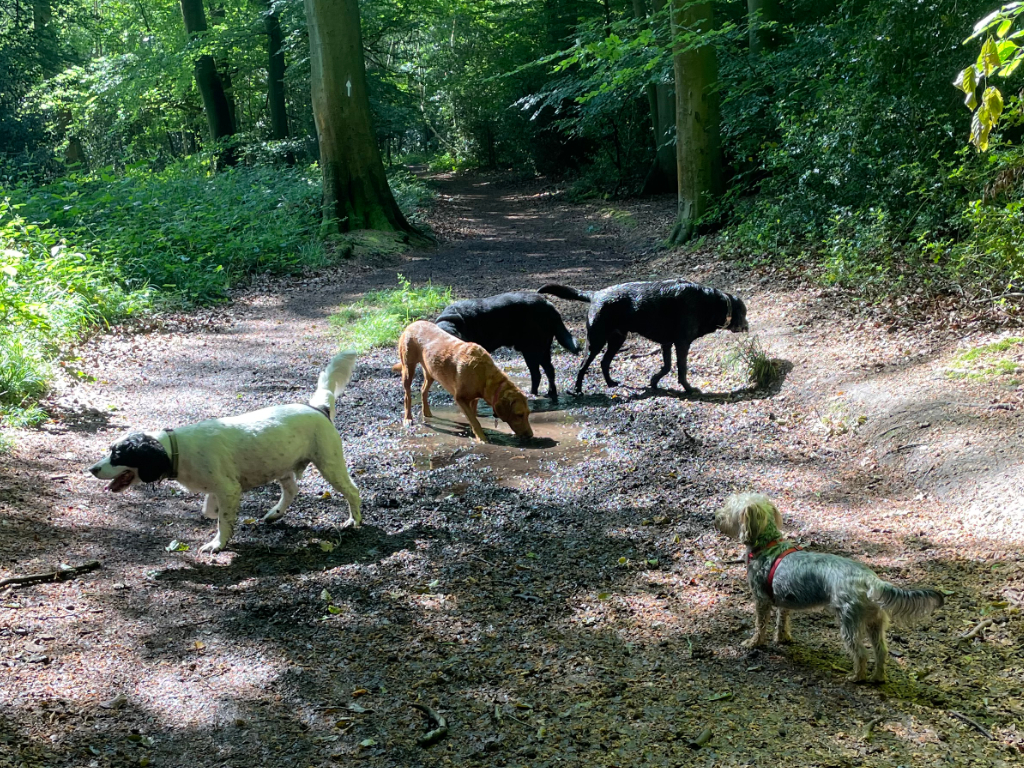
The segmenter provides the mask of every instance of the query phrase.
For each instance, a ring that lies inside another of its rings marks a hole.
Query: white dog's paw
[[[199,550],[201,554],[211,553],[210,554],[219,552],[226,547],[227,542],[221,542],[219,535],[202,546]]]
[[[275,521],[280,519],[284,515],[284,511],[280,510],[275,507],[270,510],[267,514],[262,517],[262,522],[267,523]]]
[[[760,636],[754,636],[743,642],[741,645],[746,648],[755,648],[763,646],[766,644],[766,639]]]

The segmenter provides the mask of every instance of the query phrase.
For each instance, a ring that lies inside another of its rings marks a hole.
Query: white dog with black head
[[[347,500],[350,516],[344,527],[358,527],[361,521],[359,492],[347,472],[341,437],[334,425],[336,399],[351,377],[357,353],[345,350],[336,355],[319,377],[316,391],[307,404],[293,404],[269,407],[238,416],[210,419],[182,427],[155,432],[133,433],[112,446],[108,455],[88,469],[95,477],[111,481],[106,490],[118,492],[137,484],[174,479],[189,491],[206,494],[202,514],[218,520],[217,536],[202,546],[199,552],[217,552],[226,547],[235,529],[242,491],[277,481],[283,491],[279,502],[262,518],[266,523],[282,517],[298,492],[297,484],[308,464],[313,463],[327,482]]]

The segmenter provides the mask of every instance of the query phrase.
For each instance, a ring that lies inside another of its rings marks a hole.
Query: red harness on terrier
[[[775,572],[783,558],[794,552],[803,550],[802,546],[793,546],[777,555],[772,564],[769,571],[766,582],[766,590],[770,599],[774,602],[773,581]],[[751,551],[748,555],[748,563],[752,561],[758,557],[760,553],[780,543],[780,540],[775,540],[756,550]]]

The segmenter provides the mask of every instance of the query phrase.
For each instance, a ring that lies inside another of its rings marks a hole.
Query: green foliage
[[[420,223],[420,211],[434,198],[434,193],[423,181],[407,171],[400,169],[390,169],[387,175],[390,188],[395,199],[407,220],[413,223]]]
[[[315,237],[319,220],[320,183],[314,172],[266,167],[238,168],[214,175],[197,162],[185,162],[156,173],[133,167],[117,176],[109,168],[87,175],[70,177],[35,190],[20,190],[24,214],[63,231],[99,262],[115,266],[128,288],[151,286],[163,292],[173,292],[189,303],[207,303],[223,298],[229,286],[259,273],[300,273],[304,268],[325,264],[323,252]]]
[[[8,199],[0,200],[0,420],[10,425],[36,422],[43,414],[32,404],[49,388],[54,360],[91,327],[123,320],[146,310],[151,304],[151,292],[146,288],[130,291],[124,288],[117,269],[78,249],[71,247],[58,231],[28,223]]]
[[[405,327],[411,322],[426,318],[439,312],[453,300],[451,287],[439,288],[429,284],[415,289],[406,278],[398,274],[399,288],[367,293],[363,298],[344,307],[329,319],[341,346],[363,352],[372,348],[394,345]]]
[[[1013,74],[1024,60],[1024,50],[1021,46],[1024,30],[1010,32],[1024,11],[1024,3],[1013,2],[987,15],[975,25],[974,32],[965,43],[987,34],[976,61],[961,71],[954,82],[954,86],[965,94],[965,104],[973,113],[971,125],[970,141],[980,151],[988,150],[990,134],[997,125],[1004,109],[1004,99],[999,89],[986,83],[994,75],[1005,78]],[[976,91],[983,86],[984,90],[979,103]],[[1020,114],[1019,100],[1014,106],[1015,114]]]

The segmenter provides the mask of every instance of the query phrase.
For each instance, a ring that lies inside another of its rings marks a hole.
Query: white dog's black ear
[[[161,443],[154,437],[141,433],[133,433],[112,447],[110,461],[112,466],[134,468],[137,472],[139,479],[146,483],[156,482],[170,474],[172,467],[170,458]]]

